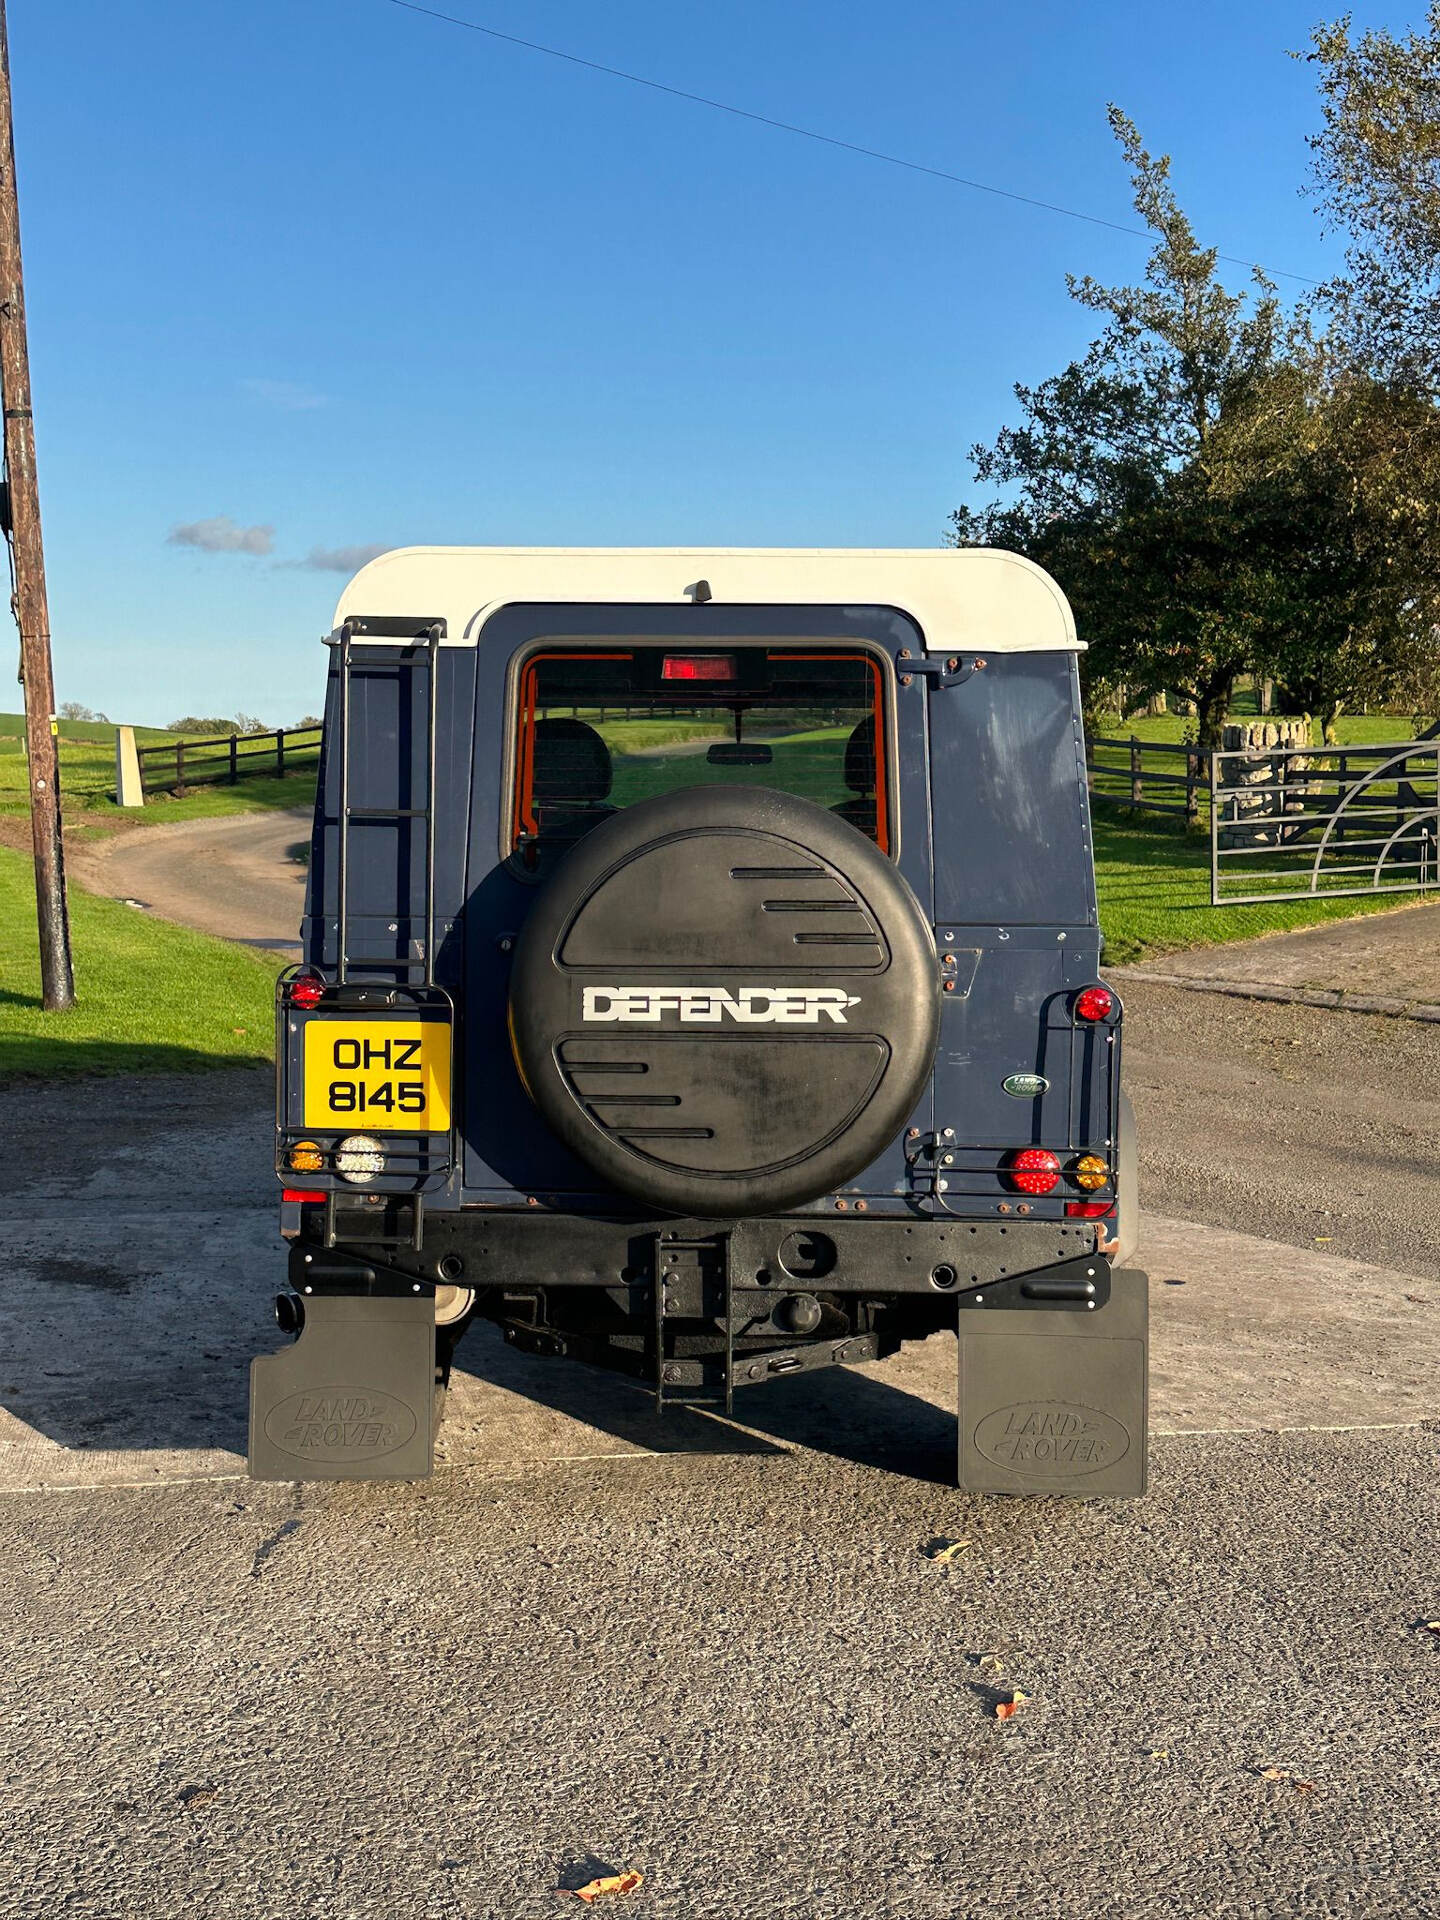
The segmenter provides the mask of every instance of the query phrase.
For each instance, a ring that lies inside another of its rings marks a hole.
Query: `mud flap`
[[[990,1308],[960,1314],[959,1485],[966,1491],[1076,1497],[1137,1497],[1146,1491],[1147,1476],[1148,1276],[1131,1269],[1113,1272],[1108,1302],[1094,1311]]]
[[[419,1298],[316,1295],[306,1299],[304,1330],[292,1347],[252,1361],[248,1466],[250,1477],[263,1480],[377,1480],[422,1478],[432,1473],[436,1345],[434,1301],[428,1294]]]

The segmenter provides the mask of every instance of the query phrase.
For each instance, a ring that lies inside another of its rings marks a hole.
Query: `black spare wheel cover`
[[[687,789],[633,805],[599,824],[568,853],[536,900],[514,951],[510,1011],[512,1040],[523,1083],[556,1135],[613,1186],[665,1212],[723,1217],[777,1211],[831,1192],[861,1171],[891,1142],[920,1097],[933,1063],[939,1023],[938,965],[932,932],[895,864],[846,820],[804,800],[769,789],[716,786]]]

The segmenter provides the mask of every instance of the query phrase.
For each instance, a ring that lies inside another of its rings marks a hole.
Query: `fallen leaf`
[[[588,1904],[601,1897],[625,1895],[636,1890],[643,1882],[644,1875],[640,1871],[631,1870],[616,1874],[598,1877],[579,1888],[562,1890],[562,1893],[570,1893]]]
[[[236,1035],[245,1035],[248,1033],[248,1029],[241,1027],[232,1028],[232,1033]]]
[[[1168,1748],[1160,1748],[1151,1751],[1149,1755],[1151,1760],[1166,1760],[1170,1757]]]
[[[1295,1776],[1290,1770],[1272,1765],[1256,1770],[1262,1779],[1278,1782],[1290,1782],[1298,1792],[1310,1793],[1315,1791],[1314,1782]]]
[[[181,1789],[177,1797],[182,1805],[188,1810],[210,1802],[217,1797],[218,1787],[211,1785],[204,1786],[192,1785]]]
[[[1000,1674],[1005,1671],[1005,1660],[1001,1655],[992,1653],[979,1656],[978,1667],[983,1671],[992,1671]]]
[[[957,1558],[973,1544],[969,1538],[961,1539],[936,1539],[925,1550],[926,1558],[938,1563],[949,1563]]]
[[[1021,1705],[1029,1699],[1028,1695],[1018,1689],[1013,1692],[1009,1701],[998,1702],[995,1707],[995,1717],[1001,1721],[1005,1721],[1013,1717]]]
[[[1432,1620],[1425,1623],[1427,1630],[1440,1635],[1440,1620]]]

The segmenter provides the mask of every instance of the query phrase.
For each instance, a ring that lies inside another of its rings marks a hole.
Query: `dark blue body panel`
[[[1075,656],[1061,652],[998,655],[951,685],[905,665],[923,657],[923,640],[907,617],[890,608],[719,607],[511,606],[490,617],[476,646],[439,648],[435,803],[435,980],[455,998],[459,1169],[431,1209],[522,1204],[532,1196],[589,1211],[618,1204],[552,1135],[520,1085],[505,1025],[510,951],[536,897],[536,885],[504,853],[515,662],[536,642],[677,636],[693,642],[823,640],[871,646],[885,659],[900,867],[935,930],[939,953],[955,955],[955,990],[944,995],[940,1046],[929,1092],[903,1134],[844,1191],[881,1211],[913,1206],[915,1186],[907,1140],[951,1130],[942,1206],[987,1217],[1012,1198],[999,1174],[1005,1155],[1022,1145],[1106,1152],[1114,1133],[1118,1041],[1110,1029],[1078,1028],[1070,1013],[1074,990],[1096,980],[1099,944]],[[352,822],[348,868],[351,972],[394,980],[418,964],[424,933],[424,821]],[[424,807],[426,689],[398,646],[369,646],[352,682],[349,729],[351,807]],[[330,750],[338,714],[332,666],[305,932],[307,961],[330,975],[337,959],[338,755]],[[1001,1084],[1016,1073],[1040,1074],[1050,1084],[1040,1097],[1015,1098]],[[1061,1211],[1055,1197],[1034,1202],[1037,1217]]]

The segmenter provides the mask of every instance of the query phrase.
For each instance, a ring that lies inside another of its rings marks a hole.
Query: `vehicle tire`
[[[636,804],[598,825],[566,855],[538,896],[516,946],[509,1011],[513,1047],[524,1086],[558,1138],[614,1188],[663,1212],[720,1218],[779,1211],[819,1197],[851,1180],[883,1151],[910,1116],[931,1074],[939,1027],[939,970],[932,930],[897,866],[849,822],[805,800],[768,789],[715,786],[684,790]]]

